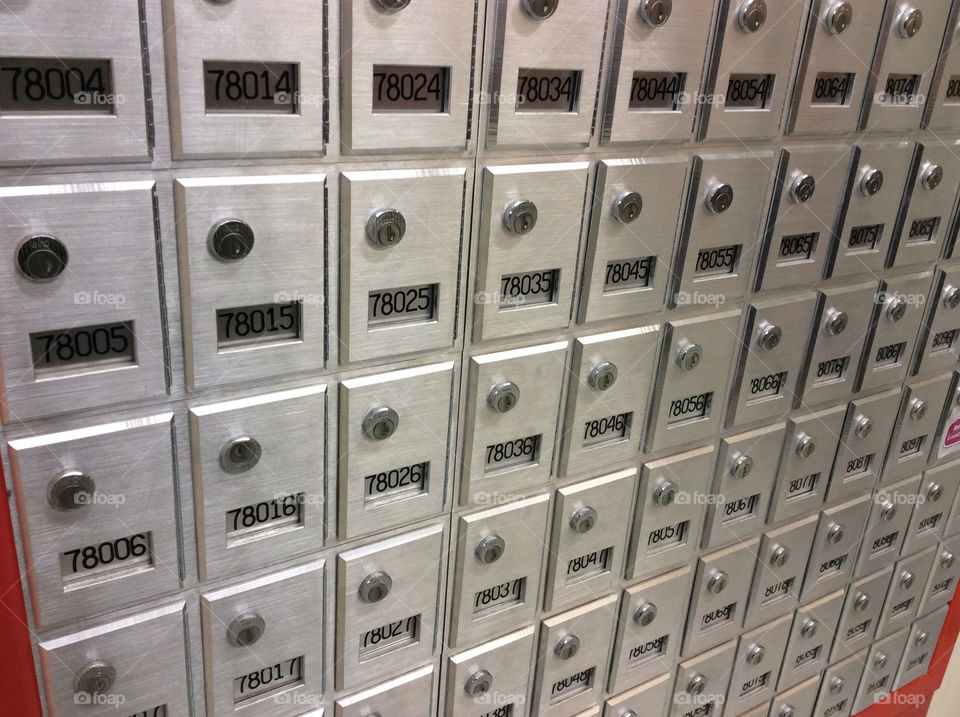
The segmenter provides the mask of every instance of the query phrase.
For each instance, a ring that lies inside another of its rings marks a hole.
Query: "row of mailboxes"
[[[174,157],[321,156],[330,140],[329,117],[338,112],[345,152],[466,149],[476,106],[484,113],[487,146],[588,145],[596,124],[602,142],[771,138],[781,133],[844,134],[864,129],[888,132],[953,126],[960,106],[960,56],[953,49],[958,8],[945,1],[812,0],[786,4],[760,0],[699,0],[675,4],[667,0],[616,0],[608,6],[571,1],[495,0],[450,4],[437,0],[360,0],[329,8],[322,2],[252,2],[163,0],[161,14],[153,4],[110,9],[110,38],[97,31],[98,20],[63,0],[43,0],[1,11],[0,104],[8,163],[147,160],[162,105],[148,93],[166,91]],[[150,54],[166,56],[165,70],[150,62]],[[70,34],[51,32],[51,27],[70,27]]]

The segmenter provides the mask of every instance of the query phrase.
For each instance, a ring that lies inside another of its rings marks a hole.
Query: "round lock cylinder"
[[[865,439],[872,433],[873,427],[873,421],[868,416],[858,415],[855,421],[854,433],[858,439]]]
[[[724,183],[714,184],[707,192],[706,203],[708,210],[715,214],[721,214],[728,210],[732,204],[734,197],[734,192],[731,185]]]
[[[759,31],[763,26],[767,17],[767,6],[765,0],[746,0],[739,5],[738,18],[740,26],[743,30],[753,33]]]
[[[51,481],[48,490],[47,498],[50,506],[59,511],[69,511],[78,509],[90,504],[94,497],[95,485],[93,478],[79,471],[65,471]]]
[[[637,192],[633,191],[624,191],[619,193],[614,201],[612,209],[613,217],[618,221],[624,224],[629,224],[636,220],[641,214],[643,203],[641,195]]]
[[[955,309],[960,303],[960,289],[951,285],[946,285],[943,290],[943,303],[946,309]]]
[[[897,507],[892,501],[886,501],[881,505],[880,515],[884,520],[889,521],[895,517],[897,513]]]
[[[800,635],[806,639],[809,639],[816,635],[818,629],[818,625],[816,621],[810,618],[806,618],[801,626]]]
[[[612,387],[616,381],[618,376],[618,369],[614,363],[606,361],[602,361],[593,367],[588,377],[589,385],[593,388],[600,391],[605,391]]]
[[[596,524],[598,517],[597,511],[593,507],[585,506],[575,510],[570,519],[570,526],[573,531],[579,534],[584,534],[590,531]]]
[[[919,9],[911,7],[907,7],[900,14],[897,21],[897,26],[900,36],[907,39],[915,37],[920,31],[923,21],[923,17],[922,13]]]
[[[734,478],[741,479],[745,478],[752,472],[754,465],[754,461],[750,456],[744,455],[739,455],[731,462],[730,473]]]
[[[362,429],[364,434],[371,440],[384,440],[392,436],[398,427],[399,423],[399,418],[397,413],[392,409],[388,407],[379,407],[373,409],[367,413],[362,422]]]
[[[943,488],[941,484],[935,482],[931,482],[928,487],[926,497],[927,500],[931,502],[937,502],[942,496],[943,492]]]
[[[51,281],[59,276],[66,268],[69,258],[68,252],[64,243],[57,238],[49,235],[34,235],[24,240],[19,246],[16,252],[16,265],[20,273],[26,278],[32,281],[41,282]]]
[[[927,642],[928,638],[928,633],[921,630],[916,633],[914,640],[915,646],[922,646]]]
[[[927,404],[923,399],[915,398],[917,399],[912,399],[909,405],[909,414],[911,419],[917,421],[921,420],[925,417],[927,410]]]
[[[475,672],[468,677],[464,685],[465,694],[470,697],[478,697],[487,693],[492,687],[493,677],[491,673],[484,668]]]
[[[870,603],[870,597],[866,593],[858,592],[855,597],[853,604],[855,611],[862,612],[866,610]]]
[[[795,449],[798,456],[802,458],[808,458],[814,454],[816,446],[813,437],[802,433],[798,438]]]
[[[840,543],[843,539],[845,531],[843,526],[838,523],[831,523],[826,534],[826,538],[827,542],[834,545]]]
[[[533,202],[523,199],[519,199],[510,203],[506,208],[503,215],[503,224],[506,230],[510,233],[519,236],[525,235],[531,232],[534,228],[537,222],[538,214],[536,206]]]
[[[578,652],[580,645],[580,639],[575,635],[571,634],[563,637],[556,643],[554,650],[555,655],[561,659],[566,660],[571,659]]]
[[[639,717],[638,713],[633,710],[625,710],[627,711],[621,713],[619,717]]]
[[[406,223],[403,214],[398,210],[390,208],[382,208],[375,211],[368,219],[365,228],[365,232],[369,243],[378,248],[385,248],[394,246],[400,242],[404,236],[406,228]]]
[[[262,617],[256,614],[250,614],[238,617],[231,621],[227,628],[227,637],[230,643],[238,647],[245,647],[253,644],[258,641],[265,631],[265,622]]]
[[[795,709],[792,705],[786,704],[781,706],[780,711],[779,709],[778,717],[796,717]]]
[[[668,20],[672,12],[672,0],[640,0],[639,5],[639,14],[642,21],[652,27],[662,27]]]
[[[671,481],[662,481],[655,489],[653,495],[653,499],[655,503],[663,507],[671,505],[674,501],[679,488],[677,484]]]
[[[889,657],[885,653],[881,652],[877,652],[874,656],[873,662],[876,669],[883,669],[887,665]]]
[[[366,576],[361,582],[358,591],[359,596],[364,602],[371,603],[375,603],[384,599],[389,593],[392,587],[392,579],[386,572],[380,571],[374,571]]]
[[[782,337],[782,331],[780,327],[763,321],[758,329],[757,344],[760,349],[765,350],[770,350],[774,349],[780,344]]]
[[[409,6],[411,0],[373,0],[375,5],[380,9],[387,12],[393,12],[401,10]]]
[[[882,171],[868,167],[864,169],[860,176],[860,191],[865,196],[874,196],[880,191],[883,185],[884,179]]]
[[[925,163],[921,172],[921,183],[924,188],[928,190],[934,190],[940,185],[943,179],[943,170],[940,165],[933,163]]]
[[[692,370],[701,364],[703,354],[702,347],[697,344],[684,343],[679,349],[677,353],[676,360],[677,365],[682,369],[688,371]]]
[[[230,474],[238,474],[248,471],[258,464],[262,454],[262,448],[257,440],[249,436],[239,436],[225,443],[219,454],[219,462],[221,469]]]
[[[74,683],[74,694],[92,696],[104,694],[111,689],[116,679],[116,672],[114,667],[108,663],[101,661],[88,663],[76,676]]]
[[[914,575],[911,571],[905,570],[901,572],[899,579],[899,587],[904,590],[910,589],[914,583],[915,579]]]
[[[811,175],[805,174],[800,174],[794,178],[790,188],[790,195],[794,202],[804,203],[813,197],[816,185],[815,179]]]
[[[486,564],[490,564],[495,562],[500,559],[505,551],[505,541],[500,535],[488,535],[481,539],[478,543],[475,549],[475,555],[480,562]]]
[[[521,6],[524,12],[529,16],[535,19],[540,20],[546,19],[552,16],[558,7],[559,0],[521,0]]]
[[[252,251],[255,241],[254,232],[248,224],[240,220],[234,219],[228,219],[217,223],[211,228],[208,239],[208,248],[211,254],[217,259],[224,262],[235,262],[244,259]]]
[[[723,570],[712,570],[705,589],[712,594],[719,594],[726,588],[728,581],[728,576]]]
[[[840,693],[843,689],[846,681],[842,678],[836,676],[831,678],[829,688],[830,693],[835,695]]]
[[[784,567],[788,561],[790,556],[790,551],[787,547],[779,545],[773,545],[770,556],[770,563],[773,567],[780,568]]]
[[[942,568],[947,569],[951,568],[954,563],[955,558],[954,554],[947,550],[943,550],[941,554],[940,559],[940,564]]]
[[[833,2],[827,10],[825,17],[825,23],[827,28],[831,34],[841,34],[846,31],[852,22],[854,12],[853,8],[849,2]]]
[[[647,602],[643,602],[636,610],[633,617],[635,623],[643,627],[649,626],[655,619],[658,611],[655,604]]]
[[[518,385],[508,381],[504,381],[496,384],[489,392],[487,398],[488,407],[493,411],[497,413],[506,413],[513,409],[518,403],[520,394]]]
[[[826,313],[824,324],[824,328],[826,333],[831,336],[838,336],[846,330],[848,323],[848,317],[847,313],[831,308]]]
[[[699,673],[696,673],[691,676],[686,687],[686,692],[691,695],[699,695],[703,693],[707,684],[707,678],[703,675]]]
[[[747,663],[754,666],[759,665],[763,660],[765,656],[765,648],[761,645],[754,644],[749,646],[745,658]]]
[[[887,300],[885,314],[888,320],[895,323],[899,321],[906,315],[907,305],[906,297],[898,295]]]

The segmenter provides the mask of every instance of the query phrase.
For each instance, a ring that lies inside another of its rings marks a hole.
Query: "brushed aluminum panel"
[[[668,708],[667,700],[670,695],[674,677],[672,673],[664,673],[635,688],[610,697],[605,702],[603,717],[621,717],[632,710],[638,714],[645,709],[659,710],[664,714]]]
[[[921,472],[927,465],[932,450],[931,445],[935,437],[946,404],[953,396],[953,377],[948,374],[921,381],[915,379],[904,386],[900,407],[888,447],[881,480],[884,485],[905,476]],[[922,401],[927,410],[921,413],[917,411],[915,401]]]
[[[866,397],[858,397],[849,403],[846,414],[827,492],[827,498],[831,502],[867,492],[873,488],[880,475],[890,436],[894,428],[900,400],[900,389],[891,389],[884,392]],[[869,419],[870,432],[858,431],[856,427],[861,426],[864,418]]]
[[[891,580],[881,614],[878,619],[876,638],[881,639],[900,629],[908,626],[918,614],[919,602],[929,576],[937,549],[936,545],[899,561],[894,566]],[[914,576],[910,584],[903,582],[906,572]]]
[[[828,655],[836,630],[842,607],[844,594],[841,589],[817,601],[802,606],[796,611],[786,649],[783,666],[777,684],[777,690],[781,692],[819,674],[827,663]],[[816,624],[814,632],[805,637],[801,632],[806,620],[813,620]]]
[[[883,700],[890,694],[897,669],[909,636],[909,629],[905,629],[873,644],[867,655],[862,676],[853,705],[854,715]]]
[[[362,717],[373,714],[384,713],[401,717],[433,717],[436,713],[434,695],[436,691],[437,671],[433,665],[428,665],[352,695],[338,699],[335,706],[335,717]]]
[[[938,131],[949,130],[957,126],[960,121],[960,99],[956,95],[955,85],[952,89],[949,83],[960,75],[960,52],[956,50],[960,37],[960,3],[954,2],[946,23],[946,28],[940,50],[940,55],[926,100],[923,127]]]
[[[917,678],[926,673],[946,617],[948,608],[946,606],[918,620],[911,626],[905,650],[893,684],[893,690],[897,690]],[[924,633],[926,637],[922,640],[918,639],[919,633]]]
[[[960,544],[956,536],[944,538],[935,548],[935,552],[929,577],[922,593],[917,614],[923,616],[948,604],[952,598],[956,588],[957,580],[960,575],[960,567],[955,557]]]
[[[777,619],[741,635],[735,656],[725,711],[732,710],[728,714],[742,714],[762,705],[766,708],[766,704],[773,697],[777,678],[780,671],[792,623],[792,615],[785,615]],[[763,650],[758,662],[747,661],[748,655],[753,648],[759,648]]]
[[[920,483],[918,492],[912,497],[915,504],[901,550],[902,555],[907,556],[931,546],[935,546],[944,535],[944,530],[949,513],[960,486],[960,472],[958,472],[958,462],[954,461],[928,470]]]
[[[829,659],[833,661],[845,658],[870,645],[876,633],[887,590],[894,574],[893,565],[889,565],[881,570],[853,582],[847,590],[837,628],[836,635]]]
[[[885,488],[876,490],[855,566],[852,575],[858,578],[893,564],[899,556],[906,536],[921,480],[921,476],[913,476]]]
[[[865,495],[839,505],[824,509],[821,513],[801,593],[801,600],[806,603],[819,598],[830,592],[846,585],[851,575],[872,500],[872,495]],[[838,525],[842,532],[838,538],[832,537]]]
[[[960,287],[960,266],[952,265],[945,265],[937,271],[930,293],[926,315],[920,327],[912,374],[924,375],[934,373],[941,373],[955,368],[960,359],[960,307],[952,307],[946,300],[947,296],[951,296],[954,289]],[[942,450],[934,455],[939,459],[943,454]]]
[[[840,662],[829,666],[824,672],[818,697],[813,713],[813,717],[848,717],[851,713],[854,699],[863,671],[868,651],[864,650]]]
[[[670,717],[692,717],[698,714],[709,714],[722,717],[727,689],[730,679],[736,647],[736,640],[731,640],[698,656],[681,662],[676,669],[676,680],[669,713]],[[705,689],[698,695],[690,694],[686,689],[692,677],[699,674],[706,679]]]
[[[447,660],[446,687],[444,700],[445,708],[444,714],[450,717],[471,717],[479,713],[510,709],[509,714],[521,715],[526,713],[530,690],[531,666],[534,651],[535,627],[530,626],[490,641],[475,648],[452,655]],[[466,692],[465,685],[470,676],[481,670],[487,671],[492,677],[490,689],[479,695],[471,696]]]

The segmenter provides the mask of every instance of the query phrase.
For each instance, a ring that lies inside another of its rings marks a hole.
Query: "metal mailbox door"
[[[792,624],[793,616],[788,614],[743,634],[739,639],[738,649],[735,656],[728,697],[724,710],[730,709],[730,714],[742,714],[764,703],[768,703],[774,694]]]
[[[175,591],[180,587],[180,554],[172,441],[173,413],[163,413],[12,440],[8,444],[12,483],[16,497],[35,624],[42,628],[65,622],[73,622],[103,611]]]
[[[341,62],[341,138],[345,150],[353,152],[403,150],[463,150],[467,144],[474,83],[472,73],[478,39],[474,36],[478,14],[483,4],[476,1],[451,4],[442,0],[428,0],[412,4],[367,2],[349,3],[340,6],[340,35],[344,56]]]
[[[877,641],[871,647],[866,659],[863,673],[851,713],[856,714],[881,701],[890,693],[898,666],[909,636],[909,630],[905,628],[899,632]]]
[[[913,510],[901,551],[905,556],[938,544],[944,533],[944,529],[949,512],[957,494],[960,483],[960,462],[955,461],[930,468],[924,475],[917,494],[911,497],[916,504]]]
[[[640,450],[642,433],[645,427],[650,389],[659,348],[660,326],[654,325],[578,338],[574,343],[570,366],[563,436],[558,475],[565,475],[599,471],[602,467],[615,464],[622,465],[632,462]]]
[[[903,477],[923,471],[932,452],[931,445],[938,429],[945,405],[952,397],[953,377],[949,374],[925,380],[913,380],[904,387],[899,411],[890,441],[880,483],[885,484]]]
[[[940,633],[947,615],[948,607],[946,606],[919,619],[911,626],[905,650],[893,684],[893,690],[897,690],[927,672]]]
[[[812,717],[847,717],[851,714],[854,698],[862,676],[868,651],[864,650],[840,662],[829,666],[824,672],[820,691]]]
[[[842,504],[825,509],[821,513],[800,598],[805,602],[822,597],[832,590],[845,586],[851,575],[872,499],[872,495],[865,495]]]
[[[476,342],[554,328],[564,328],[570,323],[575,285],[588,162],[571,163],[485,167],[483,171],[483,185],[477,241],[478,258],[473,311],[473,337]]]
[[[470,361],[464,433],[461,503],[485,501],[500,493],[513,494],[546,484],[551,474],[560,397],[564,383],[565,361],[568,341],[471,357]]]
[[[241,4],[187,0],[164,0],[163,7],[172,144],[175,158],[246,156],[319,156],[325,151],[327,106],[330,100],[325,90],[328,71],[326,64],[329,28],[323,3],[315,2],[302,3],[295,0],[255,0]]]
[[[782,691],[820,673],[827,663],[829,651],[835,634],[843,603],[844,593],[841,589],[814,602],[801,606],[795,613],[790,635],[785,653],[784,661],[777,685],[778,691]]]
[[[283,559],[321,549],[324,539],[327,458],[325,454],[327,386],[316,385],[192,407],[189,412],[192,475],[197,518],[197,543],[200,581],[269,566]]]
[[[690,161],[686,155],[602,160],[597,163],[578,318],[581,323],[657,312],[664,308],[679,225],[684,186]]]
[[[325,174],[179,178],[174,183],[177,224],[187,390],[276,376],[280,369],[289,374],[324,368],[326,355],[325,282]]]
[[[932,567],[932,563],[937,550],[935,545],[923,551],[898,561],[894,567],[891,580],[881,614],[878,619],[876,638],[881,639],[902,628],[908,627],[918,614],[919,604]]]
[[[429,661],[437,646],[439,584],[446,552],[443,523],[437,523],[339,553],[337,560],[337,612],[335,689],[351,689],[379,680],[419,661]]]
[[[0,283],[4,288],[5,304],[18,307],[0,316],[0,358],[2,362],[4,390],[0,410],[4,423],[116,403],[140,401],[163,396],[167,389],[164,362],[166,340],[161,318],[161,295],[157,270],[153,204],[154,183],[150,180],[0,188],[0,223],[5,260],[0,262]]]
[[[676,679],[670,712],[670,717],[694,717],[705,714],[721,715],[731,674],[736,647],[736,640],[731,640],[700,655],[681,662],[676,669]]]
[[[472,649],[450,656],[447,661],[445,704],[445,715],[452,717],[472,717],[480,710],[487,709],[495,714],[499,709],[504,714],[525,714],[530,692],[531,665],[534,649],[535,627],[529,626],[520,630],[480,645]]]
[[[603,717],[621,717],[628,716],[631,710],[636,714],[640,714],[644,710],[662,711],[660,713],[666,714],[668,707],[667,699],[671,694],[674,678],[673,673],[664,673],[635,688],[608,698],[605,703]]]
[[[921,480],[921,476],[914,476],[882,489],[876,490],[855,566],[853,572],[854,577],[860,577],[894,564],[899,556],[905,538]]]
[[[542,494],[520,501],[459,517],[454,568],[456,572],[452,589],[452,604],[449,625],[449,642],[452,647],[470,644],[492,634],[499,634],[532,619],[540,603],[549,520],[548,509],[549,495]]]
[[[806,715],[811,714],[818,694],[820,683],[820,675],[818,674],[787,690],[779,693],[772,701],[770,715],[776,717],[787,714]]]
[[[958,374],[954,373],[951,395],[945,403],[944,414],[934,438],[934,442],[931,452],[931,461],[936,464],[952,457],[960,448],[960,408],[960,391],[957,387],[958,379]]]
[[[69,163],[149,160],[152,142],[148,131],[144,85],[143,54],[147,49],[141,45],[141,17],[138,3],[112,4],[93,13],[83,4],[54,0],[54,2],[9,4],[0,9],[0,74],[5,78],[0,94],[0,143],[4,148],[3,164]]]
[[[922,127],[937,131],[948,130],[956,126],[960,119],[957,105],[960,105],[960,53],[956,49],[960,33],[960,25],[957,20],[960,15],[960,6],[955,1],[946,22],[946,29],[941,46],[939,59],[926,100]]]
[[[880,475],[890,436],[894,428],[900,401],[900,389],[891,389],[882,393],[863,398],[857,398],[849,403],[831,476],[827,495],[831,502],[867,492],[875,486]]]
[[[335,717],[364,717],[384,712],[396,717],[433,717],[436,712],[435,698],[436,684],[439,678],[438,669],[433,665],[428,665],[349,696],[338,699],[335,705]]]
[[[341,296],[339,337],[341,362],[354,362],[451,347],[458,329],[462,295],[459,280],[464,252],[462,246],[466,170],[462,167],[448,168],[344,172],[341,176],[340,265]],[[356,6],[373,9],[373,1]]]
[[[325,561],[321,559],[261,577],[203,593],[200,598],[204,651],[203,655],[206,691],[206,708],[209,715],[232,714],[256,704],[263,715],[294,715],[301,711],[304,704],[323,703],[323,652],[324,636],[323,621],[319,619],[324,603],[324,579]],[[281,692],[284,700],[276,699]]]
[[[453,361],[344,380],[340,385],[340,429],[338,473],[338,532],[341,538],[351,538],[407,523],[442,512],[450,494],[448,480],[452,456],[453,392],[457,373]]]
[[[960,562],[957,558],[957,552],[960,547],[960,542],[955,536],[951,538],[945,538],[936,548],[929,578],[922,594],[917,614],[923,616],[946,605],[951,600],[957,584],[957,579],[960,575]]]
[[[576,3],[541,3],[516,0],[496,0],[490,4],[493,17],[491,58],[487,86],[490,97],[486,144],[503,146],[586,145],[590,139],[595,113],[605,25],[607,13]]]
[[[960,309],[960,266],[954,263],[940,267],[931,290],[925,319],[921,324],[912,371],[912,375],[937,373],[955,369],[960,358]]]
[[[638,3],[618,0],[612,26],[613,41],[608,70],[605,106],[600,139],[603,144],[645,141],[656,142],[691,139],[694,129],[706,52],[710,39],[712,9],[709,0],[695,0],[670,6],[667,12],[657,12],[663,6],[647,0]]]
[[[845,658],[870,645],[876,633],[887,590],[890,585],[894,567],[889,566],[854,582],[847,589],[836,633],[836,637],[829,658],[831,662]]]

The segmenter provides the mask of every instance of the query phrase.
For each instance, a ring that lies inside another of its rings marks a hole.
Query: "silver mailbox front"
[[[471,717],[478,713],[490,712],[510,715],[521,713],[529,702],[531,670],[535,639],[535,627],[529,626],[522,629],[482,644],[475,648],[452,655],[447,660],[445,703],[445,715],[451,717]]]

